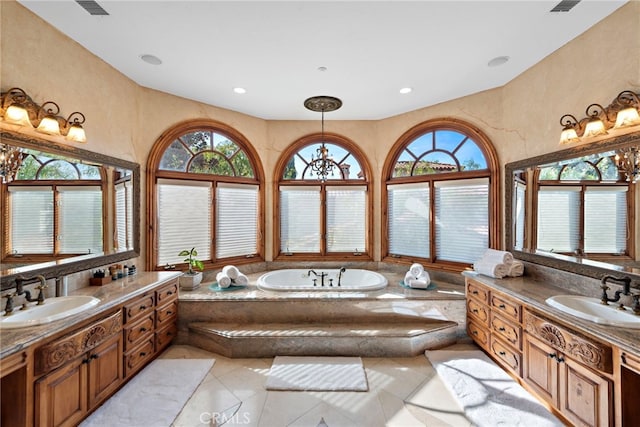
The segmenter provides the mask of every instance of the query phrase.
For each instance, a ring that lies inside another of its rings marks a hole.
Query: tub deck
[[[227,291],[213,291],[208,288],[211,283],[204,283],[196,291],[181,291],[179,296],[178,343],[194,345],[230,357],[271,357],[277,355],[353,355],[373,357],[397,357],[418,355],[426,350],[446,346],[466,337],[465,326],[465,298],[463,285],[434,280],[437,290],[408,289],[399,285],[404,274],[380,271],[390,281],[386,289],[369,292],[319,291],[296,292],[265,291],[257,288],[256,281],[262,273],[248,274],[249,284],[246,288]]]

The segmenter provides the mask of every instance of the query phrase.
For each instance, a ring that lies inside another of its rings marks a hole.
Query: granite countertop
[[[209,286],[216,282],[203,282],[200,287],[192,291],[181,290],[179,296],[180,301],[234,300],[245,300],[249,301],[262,300],[297,299],[395,299],[437,299],[448,300],[465,298],[464,286],[436,279],[431,279],[436,288],[431,290],[412,289],[399,285],[405,275],[395,272],[381,270],[377,271],[388,279],[388,285],[383,290],[362,292],[345,291],[315,290],[302,292],[286,291],[267,291],[258,288],[256,283],[258,279],[264,272],[246,274],[249,281],[248,287],[240,288],[231,288],[220,290],[212,290]]]
[[[640,329],[635,329],[604,325],[593,322],[576,317],[546,304],[545,300],[550,297],[558,295],[575,294],[561,287],[523,277],[503,279],[495,279],[480,275],[471,278],[520,300],[543,314],[551,320],[556,321],[566,327],[584,335],[600,341],[608,342],[618,347],[622,350],[640,355]]]
[[[154,287],[180,276],[182,272],[166,272],[140,272],[133,276],[129,276],[102,286],[93,286],[85,287],[69,293],[69,295],[89,295],[100,299],[100,303],[96,306],[79,314],[45,324],[25,328],[13,329],[0,329],[0,358],[4,358],[40,341],[73,326],[78,323],[118,306],[128,299],[141,294]]]

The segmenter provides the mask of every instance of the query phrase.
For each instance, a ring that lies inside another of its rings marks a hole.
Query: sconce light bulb
[[[33,128],[33,126],[29,118],[29,115],[26,109],[20,106],[16,105],[11,105],[6,109],[4,120],[7,122],[18,125]]]

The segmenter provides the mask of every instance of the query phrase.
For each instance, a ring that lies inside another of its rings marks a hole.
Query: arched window
[[[436,119],[419,124],[402,135],[391,150],[385,164],[383,175],[386,181],[383,187],[383,247],[383,258],[389,261],[398,260],[415,261],[451,269],[458,269],[477,260],[488,247],[497,247],[499,231],[498,221],[499,211],[498,163],[494,148],[484,134],[469,124],[453,119]]]
[[[534,174],[536,185],[534,201],[534,224],[536,224],[534,247],[541,251],[596,257],[606,255],[611,256],[629,255],[632,243],[630,225],[628,219],[630,215],[629,186],[620,176],[614,160],[615,152],[609,152],[584,157],[568,162],[546,165],[537,169]]]
[[[320,134],[309,135],[293,143],[281,156],[275,170],[274,182],[276,186],[274,194],[275,215],[274,248],[275,259],[356,259],[360,260],[371,259],[371,196],[370,169],[363,154],[353,142],[339,135],[325,133],[322,140]],[[321,151],[323,146],[328,150],[323,167]],[[323,168],[328,173],[321,173]]]
[[[177,256],[182,250],[195,248],[198,253],[197,259],[203,261],[207,267],[218,267],[225,263],[242,263],[263,259],[263,224],[262,215],[263,173],[255,150],[242,134],[227,125],[209,120],[197,120],[180,124],[170,129],[161,136],[154,146],[148,162],[149,224],[152,231],[149,235],[147,245],[150,250],[149,269],[160,269],[167,265],[184,264],[184,257]]]
[[[4,245],[3,262],[15,263],[41,261],[68,257],[74,255],[97,253],[104,251],[105,241],[103,220],[106,216],[106,201],[103,195],[106,183],[106,172],[102,167],[81,163],[75,160],[31,150],[24,150],[24,157],[15,179],[7,184],[6,190],[3,194],[3,203],[6,208],[3,218],[4,229],[8,230],[4,237]]]

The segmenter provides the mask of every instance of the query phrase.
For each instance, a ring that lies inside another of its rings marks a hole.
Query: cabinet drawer
[[[497,294],[491,294],[491,309],[502,314],[504,317],[514,321],[520,324],[521,320],[522,306],[519,304],[501,295]]]
[[[165,304],[169,301],[177,299],[178,293],[178,285],[176,281],[156,291],[156,304],[159,306]]]
[[[468,280],[467,285],[467,296],[475,298],[484,303],[487,304],[489,300],[489,290],[484,287]]]
[[[162,349],[171,343],[172,340],[176,337],[177,333],[177,326],[174,324],[169,324],[168,326],[156,332],[155,336],[156,352],[160,351]]]
[[[490,324],[492,333],[496,334],[514,347],[515,349],[520,350],[522,349],[522,327],[506,320],[497,315],[492,312],[491,315],[491,322]]]
[[[130,325],[125,326],[124,331],[124,347],[125,351],[130,350],[152,334],[154,329],[154,319],[152,315],[143,318]]]
[[[145,295],[125,305],[124,308],[125,317],[124,322],[127,323],[135,319],[143,316],[148,313],[152,312],[154,308],[154,297],[153,293],[148,295]]]
[[[640,357],[630,354],[626,352],[622,352],[621,357],[622,365],[633,370],[639,374],[640,374]]]
[[[482,327],[472,321],[468,321],[467,326],[467,332],[470,337],[478,344],[483,348],[488,349],[489,343],[489,334],[486,327]]]
[[[170,303],[156,309],[156,328],[160,328],[167,324],[173,322],[177,317],[177,313],[178,301],[171,301]]]
[[[153,336],[144,342],[133,350],[125,354],[124,359],[125,377],[128,377],[134,373],[146,363],[154,354],[154,339]]]
[[[467,310],[468,314],[478,321],[481,325],[488,326],[489,324],[489,312],[488,307],[472,299],[467,299]]]
[[[504,366],[511,370],[520,377],[522,374],[521,366],[522,356],[520,352],[514,350],[509,346],[494,337],[491,337],[491,352],[498,361]]]

